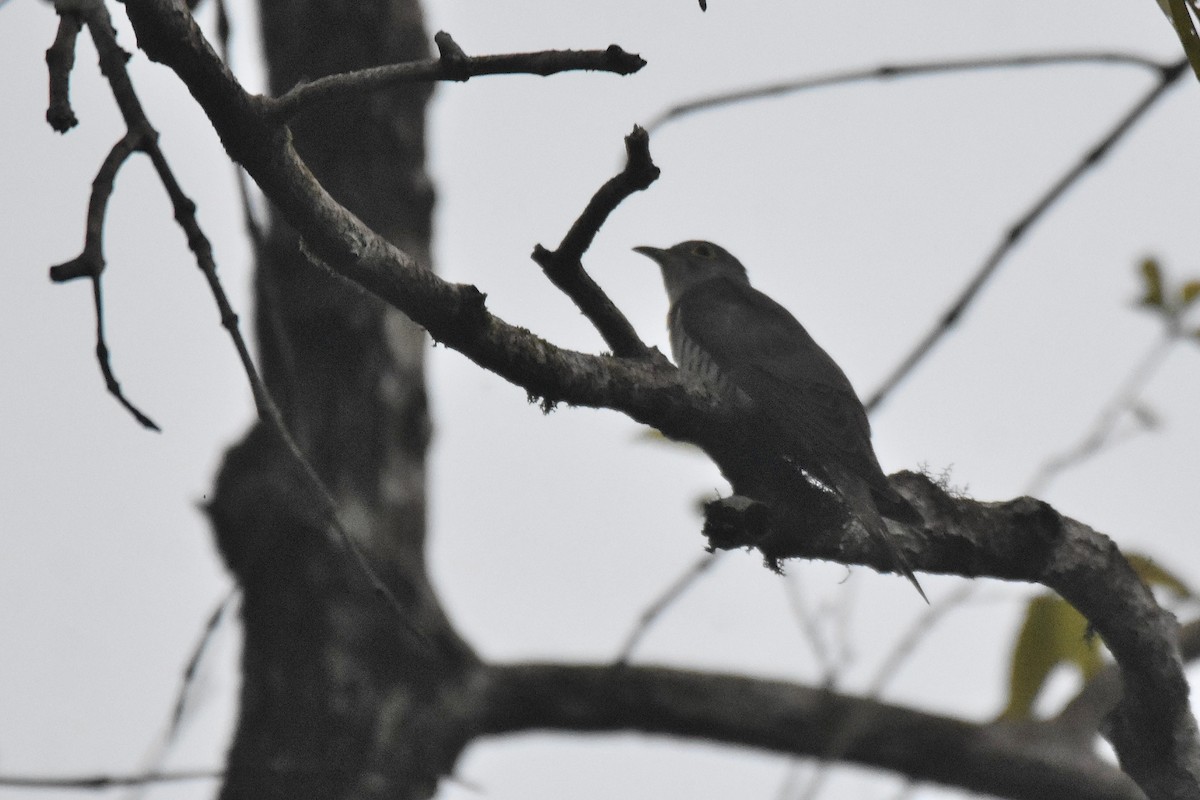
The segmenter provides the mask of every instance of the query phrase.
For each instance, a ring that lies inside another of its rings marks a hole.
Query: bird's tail
[[[884,549],[890,557],[894,569],[905,576],[913,585],[927,604],[929,601],[910,566],[889,532],[879,510],[875,505],[870,488],[866,482],[854,476],[844,476],[844,480],[839,480],[836,484],[840,494],[854,517],[860,522],[877,545]]]

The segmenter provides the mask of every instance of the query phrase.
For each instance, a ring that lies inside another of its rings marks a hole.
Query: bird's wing
[[[820,478],[822,464],[835,463],[862,477],[877,491],[891,492],[871,449],[869,421],[846,375],[787,310],[767,296],[748,286],[724,280],[699,284],[680,300],[675,312],[686,336],[706,351],[723,373],[750,398],[773,435],[783,437],[780,449],[800,460],[800,464]]]

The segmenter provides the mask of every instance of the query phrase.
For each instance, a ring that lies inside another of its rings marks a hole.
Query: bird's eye
[[[692,252],[696,255],[703,258],[710,259],[715,256],[715,251],[711,246],[705,243],[694,245]]]

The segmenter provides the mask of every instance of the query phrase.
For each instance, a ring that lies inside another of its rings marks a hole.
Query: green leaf
[[[1180,578],[1165,569],[1146,556],[1126,553],[1126,558],[1140,578],[1151,587],[1159,587],[1169,590],[1177,599],[1195,599],[1196,595]]]
[[[1034,598],[1029,604],[1025,620],[1017,640],[1011,663],[1008,704],[1000,718],[1010,720],[1030,719],[1036,699],[1053,670],[1060,665],[1072,665],[1078,668],[1086,683],[1103,665],[1098,637],[1090,635],[1086,619],[1058,595],[1047,594]]]
[[[1068,603],[1056,594],[1043,594],[1031,600],[1013,652],[1010,673],[1008,705],[1001,715],[1002,720],[1030,720],[1036,699],[1053,671],[1060,666],[1074,666],[1086,683],[1104,666],[1100,638],[1090,633],[1087,620]],[[1126,553],[1126,558],[1142,580],[1152,587],[1164,588],[1180,599],[1194,599],[1198,596],[1184,581],[1146,556]]]
[[[1197,32],[1184,0],[1167,0],[1167,9],[1170,19],[1194,73],[1200,79],[1200,36]]]
[[[1200,298],[1200,280],[1193,280],[1185,283],[1180,290],[1180,300],[1181,308],[1186,308],[1192,304],[1197,298]]]
[[[1140,269],[1143,285],[1143,294],[1138,304],[1148,307],[1162,308],[1164,304],[1163,279],[1161,267],[1156,259],[1147,257],[1140,263]]]

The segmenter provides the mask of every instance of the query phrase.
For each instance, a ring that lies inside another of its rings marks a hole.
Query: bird
[[[870,442],[871,432],[865,409],[844,372],[789,311],[767,295],[752,287],[745,266],[725,249],[708,241],[689,240],[665,249],[640,245],[632,249],[659,264],[669,302],[668,327],[674,361],[685,377],[700,381],[729,404],[741,422],[738,434],[749,439],[743,449],[751,448],[754,469],[788,474],[788,480],[803,479],[833,493],[928,603],[925,593],[882,517],[918,524],[922,516],[889,484]]]

